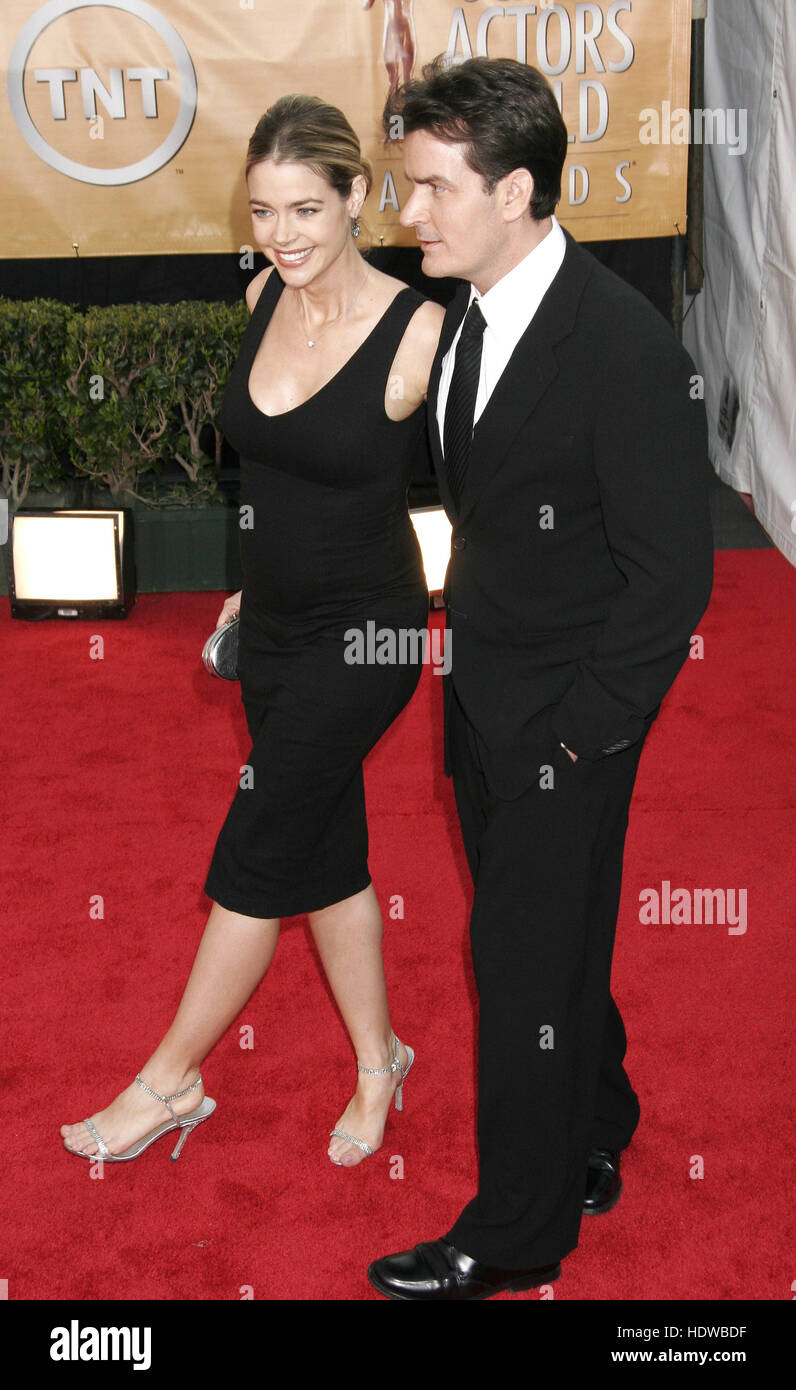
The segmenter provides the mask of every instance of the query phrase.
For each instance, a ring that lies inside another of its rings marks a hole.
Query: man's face
[[[500,261],[507,226],[498,214],[496,193],[485,194],[482,177],[467,165],[464,158],[464,144],[442,141],[425,130],[406,135],[403,146],[404,171],[414,190],[399,215],[402,225],[414,228],[423,252],[422,271],[429,277],[454,277],[472,281],[483,294],[498,276],[493,269]]]

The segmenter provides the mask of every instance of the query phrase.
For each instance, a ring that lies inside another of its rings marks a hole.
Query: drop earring
[[[360,234],[360,224],[357,216],[352,221],[351,231],[352,237],[357,238]]]

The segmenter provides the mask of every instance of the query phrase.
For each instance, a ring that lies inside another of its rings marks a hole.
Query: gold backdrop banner
[[[0,255],[7,257],[118,255],[238,251],[252,242],[243,171],[247,141],[261,113],[280,95],[293,91],[314,93],[342,108],[359,135],[376,177],[364,211],[365,226],[376,245],[414,245],[415,235],[398,224],[399,208],[408,195],[398,140],[384,143],[379,117],[390,85],[416,74],[434,55],[511,57],[540,68],[554,87],[571,140],[557,215],[579,240],[673,234],[684,229],[687,145],[673,142],[671,114],[688,105],[691,0],[626,0],[498,5],[475,0],[230,0],[48,0],[3,0],[0,29],[6,84],[0,103],[4,193],[0,202]],[[646,143],[639,137],[652,128],[649,110],[657,112],[661,143]]]

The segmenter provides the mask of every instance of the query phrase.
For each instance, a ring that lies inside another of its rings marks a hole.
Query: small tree
[[[174,456],[191,480],[196,481],[203,453],[199,443],[201,427],[209,425],[215,435],[214,467],[220,467],[223,437],[217,417],[222,393],[235,358],[248,315],[242,305],[229,306],[222,303],[184,303],[174,307],[177,350],[174,367],[183,431]]]
[[[128,305],[89,308],[86,312],[55,302],[0,300],[0,493],[18,507],[32,488],[52,489],[77,474],[107,488],[118,502],[133,497],[151,505],[195,505],[222,499],[217,480],[223,441],[218,417],[220,402],[248,317],[243,304],[185,302],[174,305]],[[161,482],[162,463],[175,461],[185,477],[182,483]],[[211,445],[209,454],[201,447],[202,432]]]
[[[73,312],[69,305],[47,300],[15,301],[0,297],[0,493],[15,509],[23,502],[32,487],[42,490],[58,489],[69,475],[60,408],[66,372],[68,333]]]
[[[68,391],[63,407],[70,434],[70,453],[76,472],[108,487],[114,499],[126,494],[137,498],[140,473],[151,469],[159,473],[161,444],[176,404],[169,374],[168,348],[161,307],[145,305],[94,307],[71,320],[69,336],[69,369],[65,383]]]
[[[70,435],[71,455],[76,472],[108,487],[114,498],[126,494],[153,505],[193,505],[218,499],[217,471],[223,438],[215,415],[247,319],[240,306],[186,302],[172,305],[139,304],[92,308],[72,321],[69,338],[70,359],[64,412]],[[175,459],[185,475],[185,485],[165,488],[158,483],[163,461]],[[209,424],[216,438],[213,460],[200,447],[201,430]]]

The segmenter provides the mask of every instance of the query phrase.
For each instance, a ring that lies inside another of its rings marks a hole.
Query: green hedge
[[[0,296],[0,494],[15,509],[31,491],[57,491],[82,479],[121,502],[139,501],[154,506],[194,506],[223,501],[218,486],[222,439],[218,418],[221,398],[249,315],[244,303],[184,302],[168,305],[133,304],[81,310],[52,300],[14,301]],[[170,483],[161,477],[165,462],[178,464],[182,480]]]

